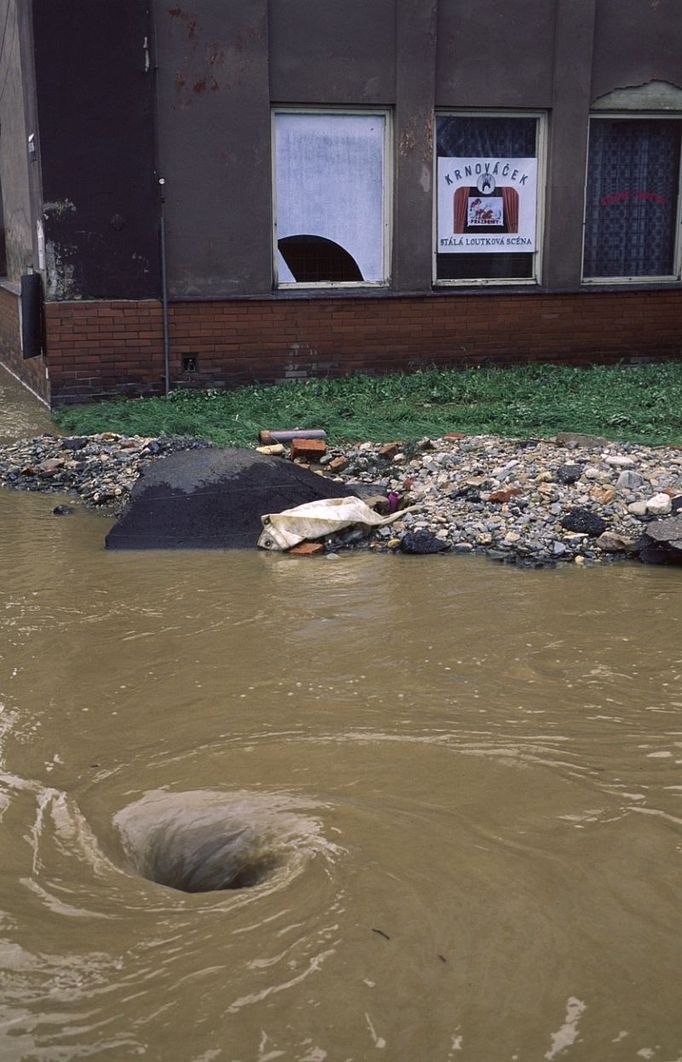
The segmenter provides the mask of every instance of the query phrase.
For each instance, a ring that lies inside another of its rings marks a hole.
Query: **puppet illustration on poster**
[[[448,158],[438,157],[438,228],[437,249],[439,253],[458,253],[533,252],[536,247],[537,160],[532,158]]]

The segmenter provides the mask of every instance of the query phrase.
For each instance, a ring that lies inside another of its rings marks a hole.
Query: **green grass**
[[[111,431],[125,434],[197,436],[222,445],[256,446],[259,429],[324,428],[331,442],[409,440],[457,431],[472,434],[498,434],[513,437],[547,437],[566,430],[603,435],[614,440],[650,444],[678,444],[682,442],[682,362],[631,366],[573,368],[548,365],[521,366],[507,369],[433,370],[383,376],[354,375],[339,379],[320,379],[269,386],[255,385],[224,392],[175,391],[167,398],[123,400],[63,408],[54,415],[60,429],[77,435]]]

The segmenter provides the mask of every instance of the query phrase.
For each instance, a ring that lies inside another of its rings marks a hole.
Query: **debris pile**
[[[534,567],[569,561],[577,564],[634,555],[649,563],[679,563],[682,558],[682,448],[649,447],[566,433],[550,440],[515,440],[492,436],[464,436],[457,433],[409,444],[365,442],[349,446],[331,446],[320,436],[310,443],[297,432],[293,438],[268,444],[280,457],[311,470],[349,495],[356,494],[382,515],[400,511],[400,519],[389,524],[345,528],[336,534],[325,536],[311,553],[353,548],[410,553],[482,553],[496,560]],[[64,438],[48,435],[0,448],[0,484],[22,489],[78,494],[87,505],[120,514],[140,473],[153,460],[176,451],[206,447],[206,443],[193,439],[129,437],[107,433],[88,437]]]

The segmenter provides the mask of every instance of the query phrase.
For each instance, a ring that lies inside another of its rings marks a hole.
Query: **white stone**
[[[628,511],[633,515],[637,517],[644,517],[647,512],[647,501],[643,500],[639,500],[632,503],[627,506]]]
[[[613,467],[616,467],[621,469],[632,468],[634,467],[636,462],[632,458],[622,455],[612,455],[604,458],[605,463]]]
[[[672,508],[672,504],[670,496],[664,493],[660,493],[655,495],[646,502],[646,512],[654,516],[664,516],[669,514]]]

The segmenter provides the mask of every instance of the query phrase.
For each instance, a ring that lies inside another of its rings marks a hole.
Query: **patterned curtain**
[[[674,269],[675,227],[679,178],[681,121],[646,119],[593,119],[590,128],[588,176],[586,198],[584,273],[585,277],[671,276]]]

